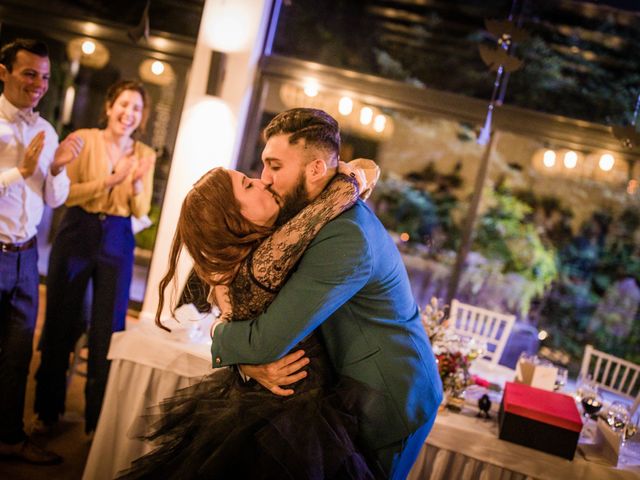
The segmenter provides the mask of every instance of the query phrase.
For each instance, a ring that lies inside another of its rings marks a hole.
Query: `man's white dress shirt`
[[[65,168],[55,177],[49,172],[58,143],[58,136],[51,124],[33,112],[25,112],[18,109],[1,94],[0,99],[0,243],[22,243],[33,237],[41,220],[45,203],[53,208],[60,206],[67,198],[69,191],[69,181]],[[45,143],[36,169],[31,177],[24,179],[18,168],[24,156],[27,147],[36,134],[45,130]]]

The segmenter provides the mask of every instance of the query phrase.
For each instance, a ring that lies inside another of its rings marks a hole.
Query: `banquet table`
[[[210,344],[190,342],[183,329],[176,330],[171,334],[159,329],[151,322],[142,321],[123,332],[119,332],[112,335],[108,358],[112,361],[101,413],[97,426],[83,475],[83,480],[110,480],[130,465],[131,461],[152,450],[152,445],[136,438],[142,416],[148,408],[159,404],[163,399],[172,395],[178,390],[196,383],[205,375],[212,372]]]
[[[595,480],[616,479],[623,480],[640,479],[640,451],[638,442],[634,442],[635,454],[631,460],[635,462],[623,469],[604,464],[594,451],[594,460],[586,460],[580,446],[573,461],[498,439],[498,422],[476,417],[474,411],[469,408],[460,413],[445,411],[439,413],[433,428],[407,480],[429,479],[434,480],[463,479],[504,480],[538,479],[543,480],[572,479],[591,479]]]
[[[129,466],[131,461],[152,449],[151,445],[135,438],[136,432],[140,431],[140,420],[147,408],[156,405],[180,388],[193,384],[212,371],[209,343],[192,343],[184,332],[166,333],[143,321],[126,331],[113,334],[108,358],[112,361],[103,407],[82,479],[91,480],[110,479]],[[595,450],[580,447],[572,461],[498,439],[498,427],[494,413],[493,420],[477,419],[473,406],[467,405],[461,414],[444,410],[438,413],[434,426],[408,478],[412,480],[434,479],[491,480],[552,479],[640,479],[640,439],[632,438],[633,455],[627,458],[628,464],[621,468],[605,464]],[[500,383],[513,378],[514,371],[500,366],[480,366],[474,372],[493,382]],[[590,455],[587,461],[584,451]]]

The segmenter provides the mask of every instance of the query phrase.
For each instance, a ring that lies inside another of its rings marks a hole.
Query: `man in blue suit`
[[[214,367],[237,364],[258,365],[276,361],[314,330],[319,328],[333,365],[338,373],[362,382],[381,394],[366,405],[362,417],[362,437],[390,478],[405,479],[433,424],[442,396],[442,386],[429,341],[421,323],[418,308],[412,295],[407,273],[395,244],[375,215],[361,200],[356,205],[326,225],[308,247],[297,268],[265,313],[251,321],[224,323],[215,327],[212,349]],[[265,129],[266,144],[262,157],[264,166],[262,180],[269,185],[281,207],[281,222],[286,221],[322,191],[336,172],[340,145],[339,126],[331,116],[320,110],[300,108],[284,112],[275,117]],[[245,367],[245,372],[276,393],[284,393],[281,387],[301,377],[292,374],[301,363],[294,354],[269,366]]]

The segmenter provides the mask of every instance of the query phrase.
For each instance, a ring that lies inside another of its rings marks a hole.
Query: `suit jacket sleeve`
[[[283,356],[321,324],[365,285],[371,273],[372,263],[370,246],[361,228],[352,220],[340,217],[324,227],[305,253],[297,269],[283,287],[273,302],[263,314],[253,320],[221,324],[216,328],[211,349],[214,368],[240,363],[255,364],[269,363]]]

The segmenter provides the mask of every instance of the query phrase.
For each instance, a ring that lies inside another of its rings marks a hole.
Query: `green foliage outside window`
[[[622,306],[636,291],[633,285],[640,286],[640,243],[634,240],[640,233],[640,214],[631,209],[613,218],[608,214],[596,214],[576,236],[561,222],[549,228],[535,223],[535,210],[542,209],[549,215],[560,212],[569,219],[572,212],[555,198],[536,198],[532,195],[514,194],[501,186],[494,190],[486,189],[483,201],[489,206],[477,222],[472,250],[486,258],[500,261],[503,274],[516,273],[526,279],[526,287],[520,299],[519,315],[550,334],[542,345],[566,353],[571,359],[572,373],[576,372],[586,344],[593,344],[596,348],[640,364],[640,307],[632,319]],[[409,244],[424,246],[418,250],[432,257],[438,257],[438,246],[455,252],[460,240],[460,229],[452,217],[459,200],[451,193],[459,184],[449,182],[449,188],[434,188],[436,184],[442,185],[444,177],[428,167],[424,172],[409,175],[409,179],[387,178],[380,181],[371,199],[382,222],[390,231],[409,234]],[[434,246],[431,239],[439,233],[448,236],[444,242]]]
[[[506,190],[500,188],[495,191],[487,189],[484,194],[486,200],[491,206],[479,220],[472,249],[491,259],[499,260],[504,264],[503,273],[514,272],[525,278],[528,283],[520,302],[520,314],[527,315],[533,298],[543,295],[546,289],[557,276],[556,253],[554,248],[543,243],[534,225],[527,217],[533,212],[530,207]]]
[[[430,196],[426,191],[415,188],[409,181],[391,177],[378,182],[375,189],[371,200],[376,206],[376,213],[386,228],[401,234],[408,234],[410,242],[421,242],[428,243],[431,232],[439,223],[437,208]]]
[[[640,284],[640,247],[634,238],[637,234],[640,223],[640,214],[628,209],[613,220],[608,214],[597,214],[586,224],[581,233],[559,252],[560,264],[560,276],[543,300],[543,306],[540,313],[539,324],[551,334],[545,342],[547,346],[565,351],[577,362],[581,357],[585,344],[592,344],[598,349],[640,364],[640,307],[633,313],[634,295],[637,295]],[[593,225],[601,225],[595,230]]]

